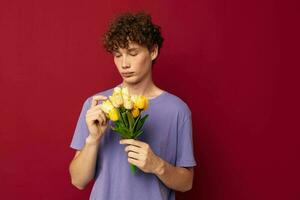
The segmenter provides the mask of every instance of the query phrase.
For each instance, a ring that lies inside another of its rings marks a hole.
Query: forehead
[[[124,52],[143,49],[146,48],[142,46],[135,42],[131,42],[131,40],[128,44],[128,48],[120,48],[120,47],[115,51],[118,52]]]

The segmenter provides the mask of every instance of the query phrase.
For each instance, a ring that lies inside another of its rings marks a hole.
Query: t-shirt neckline
[[[163,97],[167,92],[164,90],[157,96],[153,98],[149,99],[148,98],[149,102],[153,102],[157,101]]]

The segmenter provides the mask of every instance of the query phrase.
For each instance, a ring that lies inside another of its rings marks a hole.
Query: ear
[[[158,55],[158,46],[159,45],[155,44],[150,52],[151,56],[151,59],[152,61],[156,59]]]

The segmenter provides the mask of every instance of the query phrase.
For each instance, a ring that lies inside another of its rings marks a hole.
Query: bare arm
[[[158,164],[159,162],[158,167],[155,173],[160,180],[168,187],[174,190],[182,192],[185,192],[191,189],[192,189],[194,172],[193,168],[176,167],[165,161],[159,158]]]
[[[97,156],[101,139],[104,134],[106,129],[108,125],[108,121],[103,111],[101,109],[99,104],[98,106],[96,101],[108,99],[104,96],[99,95],[93,97],[92,102],[90,108],[87,112],[85,118],[86,116],[86,123],[89,131],[89,135],[86,139],[85,144],[82,150],[77,152],[70,164],[69,169],[72,184],[79,189],[84,189],[88,183],[92,180],[95,174],[95,169],[97,160]]]
[[[95,168],[97,159],[97,155],[99,146],[99,141],[91,139],[89,135],[86,141],[86,143],[84,147],[81,151],[77,151],[76,154],[71,162],[69,167],[69,171],[71,176],[71,183],[79,189],[84,189],[89,182],[93,179],[95,172]]]

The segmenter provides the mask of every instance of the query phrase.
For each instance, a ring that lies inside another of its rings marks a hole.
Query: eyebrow
[[[134,47],[130,48],[129,47],[128,51],[134,51],[139,49],[135,47]]]
[[[130,52],[138,50],[138,48],[137,47],[133,47],[126,50],[129,52]],[[120,53],[117,49],[115,52],[116,53]]]

